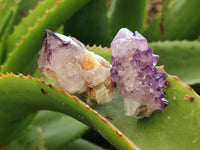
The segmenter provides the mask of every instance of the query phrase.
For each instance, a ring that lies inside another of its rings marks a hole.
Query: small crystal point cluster
[[[156,69],[155,66],[157,63],[159,57],[153,54],[153,49],[148,47],[147,41],[141,34],[137,32],[133,33],[126,28],[122,28],[117,34],[113,40],[111,44],[112,56],[113,65],[111,71],[111,79],[116,83],[119,93],[123,100],[126,115],[133,116],[138,119],[150,116],[153,111],[157,110],[161,110],[165,109],[168,105],[168,101],[164,98],[166,93],[163,92],[162,87],[168,75]]]
[[[43,41],[42,46],[38,60],[38,64],[41,71],[46,76],[54,81],[56,86],[63,89],[69,93],[75,95],[82,97],[88,104],[92,106],[97,104],[100,105],[104,105],[108,103],[113,99],[113,95],[115,91],[115,87],[113,83],[110,78],[110,71],[111,67],[110,63],[103,58],[91,52],[89,52],[81,42],[74,38],[65,36],[58,33],[55,33],[46,29]]]

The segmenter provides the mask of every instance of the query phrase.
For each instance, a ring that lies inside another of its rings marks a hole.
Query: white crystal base
[[[145,104],[136,100],[134,100],[131,98],[127,98],[123,100],[124,105],[125,109],[125,115],[130,116],[132,116],[138,119],[145,118],[143,117],[148,117],[152,114],[153,110],[152,110]]]

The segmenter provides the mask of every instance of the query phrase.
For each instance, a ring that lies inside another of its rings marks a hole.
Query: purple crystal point
[[[153,48],[148,48],[148,44],[146,39],[142,35],[137,32],[133,33],[127,29],[122,28],[117,34],[111,44],[112,56],[113,65],[111,69],[111,78],[117,85],[119,93],[123,99],[126,115],[133,116],[137,118],[141,118],[150,116],[153,111],[158,110],[162,110],[166,108],[168,104],[167,100],[165,100],[165,94],[162,89],[162,87],[168,75],[156,69],[155,66],[157,63],[159,57],[153,54]]]
[[[105,105],[113,99],[113,95],[115,91],[115,87],[113,83],[110,78],[110,71],[111,67],[110,63],[103,58],[93,53],[88,51],[82,43],[76,39],[72,37],[65,36],[61,34],[52,32],[46,29],[43,41],[42,46],[38,60],[38,64],[41,71],[46,76],[54,81],[56,86],[63,89],[69,93],[75,95],[77,95],[85,99],[86,102],[90,105],[94,105],[96,104],[101,105]]]

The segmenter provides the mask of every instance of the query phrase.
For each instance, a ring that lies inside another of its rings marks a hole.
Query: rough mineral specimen
[[[112,56],[113,65],[111,71],[111,79],[116,82],[119,93],[123,100],[126,115],[130,116],[134,116],[136,118],[141,118],[150,116],[154,110],[161,110],[165,109],[168,105],[168,101],[164,98],[166,93],[163,92],[162,87],[168,75],[156,69],[155,66],[157,63],[159,57],[153,54],[153,49],[148,47],[147,41],[141,34],[137,32],[133,33],[126,28],[122,28],[117,34],[113,40],[111,44]]]
[[[116,88],[110,78],[110,73],[111,65],[103,58],[93,53],[88,51],[82,43],[76,39],[72,37],[68,37],[48,30],[46,30],[43,41],[42,46],[38,60],[38,64],[41,71],[46,76],[54,81],[56,86],[63,89],[69,93],[75,95],[77,95],[85,99],[85,100],[89,105],[93,105],[97,104],[100,105],[104,105],[111,101]]]

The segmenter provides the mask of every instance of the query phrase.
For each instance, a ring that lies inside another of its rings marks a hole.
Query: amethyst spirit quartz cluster
[[[159,56],[153,54],[153,49],[148,47],[147,41],[141,34],[137,32],[133,33],[126,28],[122,28],[117,34],[111,43],[112,57],[113,64],[111,70],[111,79],[116,83],[119,93],[123,100],[126,115],[134,117],[140,119],[140,118],[149,117],[153,111],[157,110],[161,110],[165,109],[168,105],[168,101],[164,98],[165,94],[162,89],[162,87],[167,77],[167,74],[157,70],[155,66],[157,63]]]
[[[42,46],[38,60],[38,64],[41,72],[45,75],[50,79],[54,81],[56,87],[61,88],[66,91],[70,94],[78,96],[81,99],[85,100],[85,102],[91,106],[100,105],[105,105],[111,101],[115,92],[115,86],[110,78],[110,71],[111,67],[110,63],[103,58],[91,52],[89,52],[81,42],[74,38],[69,36],[65,36],[61,34],[53,32],[46,29],[43,41]]]

